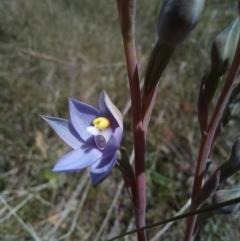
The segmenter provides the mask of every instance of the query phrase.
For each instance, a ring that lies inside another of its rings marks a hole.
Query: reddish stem
[[[136,0],[117,0],[119,16],[122,32],[124,48],[126,60],[129,82],[131,98],[132,109],[133,127],[134,143],[135,157],[135,165],[136,187],[136,197],[132,199],[135,200],[135,215],[137,229],[138,228],[145,226],[145,219],[146,197],[145,162],[145,133],[143,129],[141,107],[141,97],[137,64],[137,60],[135,46],[135,41],[134,37],[135,33],[135,18]],[[146,241],[145,231],[138,231],[138,241]]]
[[[240,62],[240,40],[239,40],[233,61],[227,78],[222,92],[220,96],[213,114],[208,127],[205,133],[203,133],[201,143],[197,164],[192,193],[192,201],[197,196],[201,189],[203,180],[203,176],[206,165],[206,163],[212,144],[216,129],[218,125],[224,109],[227,103],[232,91],[234,88],[234,83],[237,78],[239,74]],[[184,241],[191,241],[193,238],[193,233],[196,221],[197,215],[189,217],[187,221],[187,229],[185,235]],[[192,203],[191,210],[193,212],[196,208]]]

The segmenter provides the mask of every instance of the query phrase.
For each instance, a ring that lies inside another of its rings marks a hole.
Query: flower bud
[[[239,37],[240,31],[240,22],[238,17],[237,19],[232,22],[227,28],[216,37],[213,43],[211,51],[211,69],[217,74],[221,76],[227,72],[232,62],[236,49]]]
[[[169,62],[174,52],[176,47],[181,44],[183,40],[187,37],[196,24],[202,12],[205,0],[165,0],[160,11],[157,26],[158,36],[158,40],[153,49],[149,60],[146,72],[145,78],[144,89],[145,97],[148,97],[153,89],[156,87],[159,80],[162,74]]]
[[[212,202],[214,204],[223,203],[221,202],[229,201],[236,198],[240,197],[240,188],[236,188],[238,189],[219,190],[213,195]],[[238,204],[234,204],[222,207],[221,208],[212,210],[213,213],[216,214],[229,214],[235,212],[239,207],[240,203],[236,203]]]
[[[220,179],[219,183],[221,183],[228,178],[234,174],[239,170],[240,170],[240,137],[238,137],[236,141],[234,143],[232,147],[231,152],[229,159],[219,166],[215,172],[211,175],[213,176],[220,170],[221,172]]]
[[[211,102],[218,86],[221,81],[222,76],[228,71],[230,67],[236,50],[237,44],[239,38],[240,28],[239,18],[238,18],[230,24],[227,28],[216,37],[212,45],[211,52],[211,68],[206,77],[205,82],[205,94],[207,99],[209,103]]]
[[[157,30],[158,28],[158,37],[160,42],[169,46],[175,47],[181,44],[182,42],[188,35],[194,27],[199,19],[202,13],[204,5],[205,0],[165,0],[162,6],[159,16]]]
[[[196,198],[193,201],[194,206],[196,206],[196,207],[200,205],[208,198],[215,193],[215,192],[219,185],[219,183],[221,172],[219,169],[218,171],[213,174],[206,182],[203,186]]]

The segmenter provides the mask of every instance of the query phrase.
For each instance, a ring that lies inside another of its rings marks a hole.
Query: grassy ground
[[[125,62],[115,1],[63,0],[55,1],[1,0],[0,5],[0,108],[1,112],[0,133],[0,240],[33,240],[50,241],[67,240],[104,240],[128,229],[134,227],[131,202],[121,180],[121,174],[116,170],[97,188],[91,189],[87,171],[73,174],[53,174],[51,169],[58,158],[69,149],[41,118],[39,114],[68,118],[68,107],[67,96],[92,104],[96,104],[97,98],[102,89],[106,90],[113,102],[123,111],[126,106],[129,98]],[[210,66],[209,53],[212,41],[237,15],[235,1],[224,1],[212,0],[207,2],[202,20],[187,40],[178,48],[161,81],[156,105],[150,125],[148,136],[147,169],[148,198],[147,217],[148,224],[173,216],[184,206],[190,196],[200,137],[196,114],[197,94],[201,79]],[[139,62],[141,66],[140,75],[143,79],[150,52],[156,40],[156,21],[161,2],[156,0],[148,1],[139,0],[137,10],[136,44]],[[239,213],[210,220],[200,232],[196,240],[239,240]],[[219,139],[214,154],[215,164],[226,159],[231,145],[239,133],[239,124],[235,123],[228,127]],[[178,222],[161,234],[164,240],[180,240],[184,232],[184,222]],[[131,109],[125,116],[125,134],[123,144],[130,155],[132,150]],[[237,186],[238,175],[224,184],[229,187]],[[149,239],[161,230],[160,226],[147,232]],[[134,235],[121,240],[136,240]]]

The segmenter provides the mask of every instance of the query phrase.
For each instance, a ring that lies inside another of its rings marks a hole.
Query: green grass
[[[89,187],[88,172],[69,174],[55,174],[50,171],[56,161],[68,148],[39,116],[39,114],[68,118],[68,96],[95,105],[101,89],[105,89],[114,103],[123,111],[129,97],[126,69],[115,1],[62,0],[56,1],[23,1],[5,0],[0,2],[0,108],[1,112],[0,131],[0,239],[9,241],[18,240],[82,240],[95,240],[118,189],[120,194],[98,240],[105,240],[125,230],[132,225],[132,205],[126,190],[120,186],[121,175],[117,169],[98,187],[94,189]],[[147,222],[149,224],[172,216],[186,203],[190,196],[200,139],[196,111],[197,96],[201,79],[209,68],[209,53],[214,37],[224,29],[237,15],[235,2],[211,0],[207,2],[202,19],[189,37],[177,50],[161,80],[156,104],[151,121],[148,135],[147,168],[148,191]],[[139,63],[141,64],[140,77],[144,77],[145,70],[152,47],[156,40],[156,21],[161,2],[138,0],[137,4],[136,35],[136,44]],[[201,231],[197,240],[237,240],[239,225],[238,214],[221,217],[207,223]],[[215,165],[227,159],[231,144],[238,135],[239,123],[228,127],[219,139],[214,156]],[[179,240],[184,232],[184,221],[175,224],[162,235],[164,240]],[[132,149],[131,110],[124,119],[125,133],[123,143],[130,155]],[[148,238],[153,237],[161,228],[148,230]],[[226,185],[230,187],[237,186],[237,178],[233,178]],[[136,240],[135,235],[123,240]],[[14,215],[10,213],[12,208]]]

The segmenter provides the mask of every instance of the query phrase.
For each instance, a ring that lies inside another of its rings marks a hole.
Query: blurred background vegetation
[[[36,240],[46,241],[71,240],[105,240],[134,227],[134,223],[131,202],[121,180],[121,174],[115,169],[103,183],[96,188],[91,188],[87,171],[69,174],[53,174],[51,170],[56,160],[69,149],[39,116],[39,114],[68,118],[68,96],[93,105],[97,104],[97,98],[102,89],[106,90],[111,99],[121,110],[125,109],[129,99],[128,85],[125,62],[116,6],[116,2],[112,0],[91,1],[87,0],[45,0],[41,1],[23,0],[0,0],[0,108],[1,112],[0,135],[0,240]],[[189,37],[177,50],[160,82],[157,100],[150,125],[147,140],[147,202],[147,225],[175,215],[185,204],[190,197],[200,138],[196,112],[196,105],[200,81],[209,68],[210,59],[209,54],[212,42],[217,35],[237,16],[237,2],[230,0],[209,0],[206,4],[202,19]],[[140,67],[140,76],[143,80],[147,62],[152,48],[156,40],[156,20],[162,1],[154,0],[150,1],[138,0],[137,4],[136,23],[136,46]],[[225,216],[219,216],[209,221],[203,226],[196,240],[240,240],[239,224],[239,213]],[[240,133],[240,124],[236,121],[231,123],[217,141],[214,151],[212,170],[220,163],[227,159],[232,143]],[[164,231],[161,236],[164,241],[182,240],[185,225],[184,221],[179,221]],[[132,151],[131,108],[124,118],[125,136],[122,144],[130,155]],[[236,175],[224,183],[225,187],[237,187],[240,176]],[[160,230],[162,226],[146,231],[150,241]],[[135,234],[121,240],[136,240]]]

